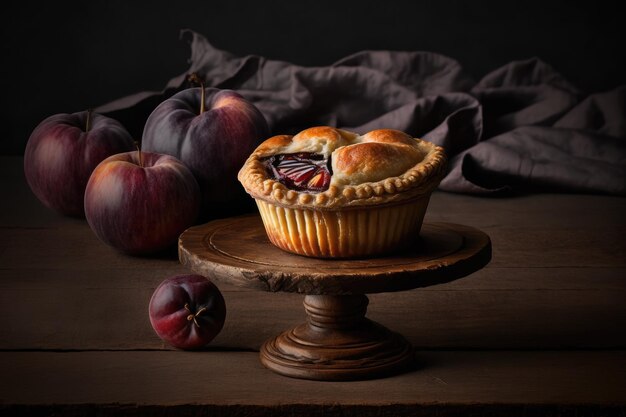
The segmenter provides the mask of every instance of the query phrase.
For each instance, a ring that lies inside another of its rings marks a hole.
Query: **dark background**
[[[4,2],[1,53],[1,133],[0,154],[22,154],[29,134],[40,121],[54,113],[80,111],[141,90],[160,90],[170,78],[187,70],[188,45],[179,39],[180,28],[189,28],[203,34],[215,46],[238,55],[255,54],[308,66],[327,65],[349,54],[367,49],[420,50],[437,52],[456,59],[477,79],[507,62],[536,56],[551,64],[571,82],[587,92],[605,91],[626,82],[623,15],[615,10],[615,2],[603,1],[574,2],[551,0],[508,1],[498,0],[470,1],[343,1],[339,0],[269,1],[172,1],[156,0],[149,2],[87,0],[80,2]]]

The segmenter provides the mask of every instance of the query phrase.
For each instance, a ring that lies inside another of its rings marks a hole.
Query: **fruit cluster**
[[[35,196],[46,206],[65,215],[86,218],[89,225],[100,240],[122,252],[134,255],[155,253],[174,246],[183,231],[197,222],[213,217],[221,206],[244,194],[236,179],[237,172],[248,156],[270,133],[265,118],[255,106],[234,91],[206,87],[200,82],[200,87],[182,90],[156,107],[145,123],[140,149],[126,129],[116,120],[90,111],[54,115],[41,122],[29,137],[24,156],[24,170],[26,179]],[[151,322],[160,337],[178,348],[197,348],[209,342],[220,330],[224,322],[225,306],[218,289],[205,278],[191,275],[175,278],[157,289],[150,305]],[[167,337],[171,332],[180,335],[173,339]]]
[[[44,205],[66,215],[85,217],[97,236],[104,242],[126,253],[135,254],[155,253],[175,244],[180,233],[199,220],[207,220],[223,206],[244,194],[236,179],[237,171],[257,145],[268,136],[269,130],[264,117],[256,107],[234,91],[209,88],[200,87],[182,90],[156,107],[146,121],[141,142],[141,150],[133,151],[135,145],[132,137],[122,125],[114,119],[87,111],[71,114],[57,114],[42,121],[31,134],[25,150],[24,164],[25,176],[33,192]]]

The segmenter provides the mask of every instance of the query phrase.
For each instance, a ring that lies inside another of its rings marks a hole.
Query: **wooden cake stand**
[[[393,255],[368,259],[333,260],[310,258],[288,253],[272,245],[267,237],[260,216],[251,215],[218,220],[186,230],[179,238],[179,260],[194,272],[221,282],[272,292],[283,291],[305,294],[304,307],[308,317],[307,321],[265,342],[260,351],[261,362],[268,368],[285,376],[318,380],[355,380],[379,377],[412,369],[414,358],[412,347],[404,337],[365,317],[368,301],[366,294],[407,290],[451,281],[468,275],[484,267],[491,259],[491,246],[489,237],[479,230],[462,225],[445,223],[425,224],[414,244]]]

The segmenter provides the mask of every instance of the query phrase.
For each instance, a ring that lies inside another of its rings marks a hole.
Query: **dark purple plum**
[[[240,201],[245,194],[237,180],[237,172],[258,144],[270,134],[265,118],[255,106],[234,91],[200,87],[183,90],[160,104],[151,114],[145,124],[142,141],[142,150],[172,155],[179,159],[189,167],[200,185],[205,210],[218,210],[220,205]]]
[[[179,275],[165,279],[156,289],[151,298],[149,306],[149,315],[151,324],[156,333],[162,340],[179,349],[196,349],[204,347],[213,340],[223,327],[226,314],[226,308],[224,299],[218,288],[209,280],[203,276],[189,274],[191,275]]]
[[[111,156],[100,163],[93,172],[86,187],[84,203],[87,221],[94,232],[105,243],[123,252],[131,254],[147,254],[157,252],[176,244],[178,237],[185,229],[194,224],[199,213],[200,191],[196,180],[188,168],[179,160],[169,155],[134,151]]]
[[[71,114],[59,114],[48,117],[37,126],[30,137],[25,150],[24,161],[25,176],[32,191],[44,205],[65,215],[84,217],[83,201],[86,186],[92,172],[100,162],[111,155],[132,150],[135,146],[132,137],[118,121],[102,115],[85,111]]]

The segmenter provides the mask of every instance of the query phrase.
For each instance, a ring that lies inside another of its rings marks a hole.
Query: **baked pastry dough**
[[[256,200],[270,241],[282,249],[303,255],[319,257],[360,257],[388,252],[418,235],[431,192],[437,187],[445,172],[445,155],[442,148],[399,131],[388,129],[375,130],[362,135],[326,126],[308,128],[294,136],[278,135],[266,140],[253,152],[239,172],[238,178],[248,193]]]

